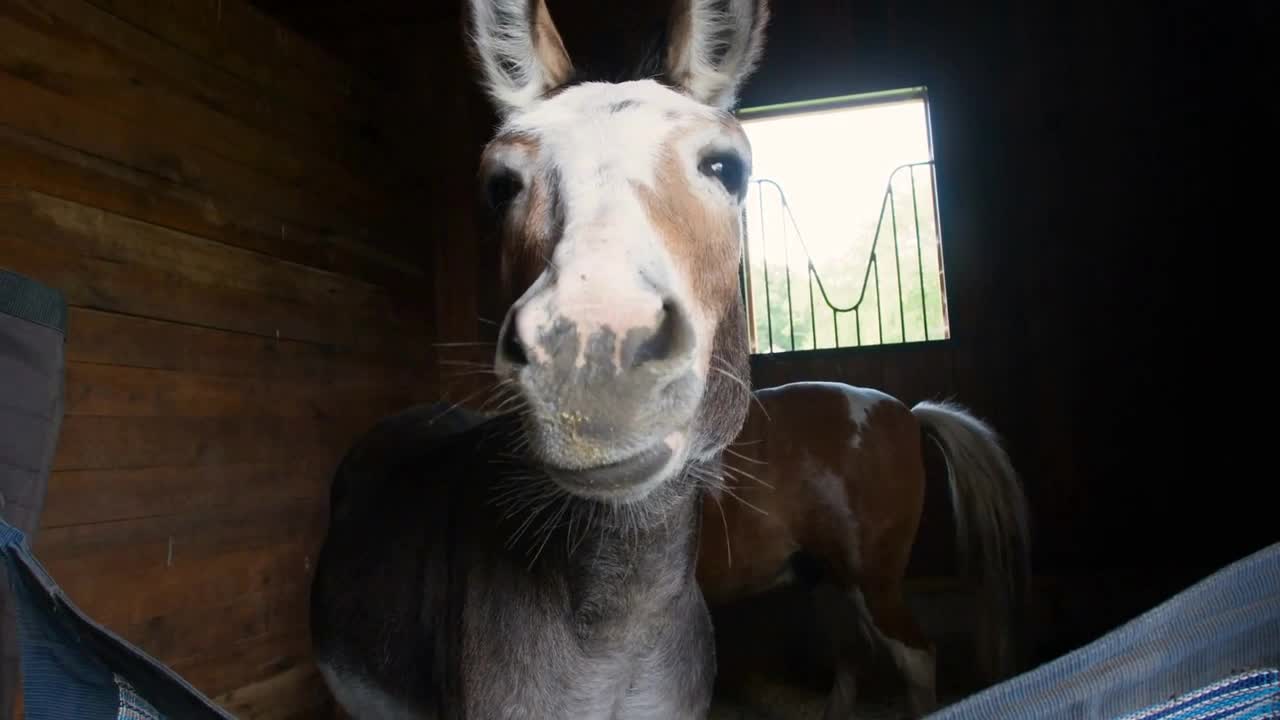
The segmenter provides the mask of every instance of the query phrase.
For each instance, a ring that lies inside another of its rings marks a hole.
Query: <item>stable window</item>
[[[742,273],[754,353],[792,352],[943,340],[950,337],[927,96],[924,87],[884,92],[745,109],[738,112],[753,147],[753,177],[744,209],[747,231]]]

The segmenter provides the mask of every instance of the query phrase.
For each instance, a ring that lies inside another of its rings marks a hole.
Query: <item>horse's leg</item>
[[[861,609],[856,607],[850,612],[850,594],[847,588],[823,583],[815,587],[816,610],[822,626],[827,629],[833,641],[833,675],[832,686],[824,708],[823,720],[850,720],[855,717],[854,710],[857,698],[857,681],[858,659],[868,656],[869,643],[866,629],[869,618],[862,617]]]
[[[936,650],[916,623],[906,604],[898,583],[871,583],[864,590],[857,587],[840,589],[834,602],[819,603],[819,615],[832,634],[835,649],[833,682],[822,720],[849,720],[853,719],[857,696],[857,673],[860,663],[886,653],[906,684],[906,704],[909,717],[920,718],[936,709]]]
[[[873,580],[864,584],[865,610],[871,621],[871,630],[889,654],[907,684],[907,707],[911,717],[920,718],[937,708],[936,688],[936,649],[920,629],[905,602],[901,582],[896,580],[877,582]]]
[[[912,548],[912,541],[918,528],[920,515],[910,515],[895,530],[880,536],[874,544],[869,544],[863,557],[865,561],[859,579],[859,591],[853,600],[860,606],[860,615],[867,620],[867,632],[876,644],[887,652],[906,684],[907,711],[910,717],[919,718],[936,709],[936,648],[919,627],[906,602],[903,583]]]
[[[831,690],[824,711],[823,720],[849,720],[855,717],[853,711],[856,701],[857,690],[856,685],[856,672],[857,668],[851,653],[842,651],[836,657],[835,675]]]

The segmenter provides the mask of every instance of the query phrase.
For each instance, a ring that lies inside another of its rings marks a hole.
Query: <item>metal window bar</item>
[[[744,290],[750,297],[748,304],[752,339],[755,353],[771,353],[779,351],[775,342],[775,329],[785,344],[789,339],[789,351],[819,349],[818,310],[813,289],[816,282],[822,303],[831,314],[833,347],[850,347],[840,342],[840,319],[851,314],[854,328],[854,346],[889,344],[892,340],[886,339],[880,273],[880,244],[887,216],[894,254],[893,283],[897,298],[899,341],[908,342],[908,305],[914,306],[916,297],[909,297],[903,282],[903,259],[898,224],[898,201],[893,182],[904,170],[909,178],[910,214],[915,242],[915,273],[918,289],[921,323],[912,322],[910,328],[926,342],[948,336],[945,290],[932,160],[900,165],[891,172],[883,194],[875,231],[868,251],[856,300],[848,305],[837,304],[832,298],[827,283],[817,268],[782,186],[769,178],[752,180],[756,190],[760,261],[755,270],[763,275],[764,302],[760,303],[754,294],[756,289],[752,265],[753,248],[749,237],[744,249],[741,272],[744,279]],[[782,211],[783,268],[785,275],[785,300],[777,301],[773,298],[768,253],[770,231],[765,226],[765,187],[773,190]],[[793,234],[806,259],[811,348],[796,347],[797,316],[793,298],[790,238]],[[930,305],[925,280],[925,246],[936,250],[938,305],[942,309],[933,316],[941,322],[941,333],[930,333]],[[929,244],[923,236],[917,168],[927,168],[930,203],[926,207],[933,212]],[[868,300],[868,287],[874,283],[877,338],[874,343],[864,343],[862,313]],[[762,307],[765,314],[763,333],[757,328],[757,313]],[[777,302],[786,302],[785,315],[781,315]],[[761,348],[762,338],[768,342]]]

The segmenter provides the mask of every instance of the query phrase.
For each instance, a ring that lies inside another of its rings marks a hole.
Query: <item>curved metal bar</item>
[[[846,313],[858,308],[865,299],[871,260],[875,253],[883,224],[884,213],[890,198],[892,183],[898,172],[904,169],[935,164],[932,160],[899,165],[892,171],[883,196],[877,227],[868,257],[868,271],[864,273],[862,289],[857,300],[849,306],[839,306],[832,301],[827,293],[821,276],[813,266],[810,253],[803,239],[803,233],[783,190],[777,182],[768,178],[753,179],[752,182],[758,185],[770,185],[779,193],[784,211],[796,230],[797,238],[810,259],[809,264],[810,271],[814,273],[824,300],[833,311]],[[761,215],[763,215],[763,200],[761,196]]]
[[[860,309],[867,298],[867,291],[871,281],[871,272],[875,271],[877,322],[880,334],[877,342],[884,343],[881,308],[878,247],[885,220],[885,210],[889,210],[895,253],[895,270],[898,278],[899,316],[903,342],[906,341],[904,293],[902,287],[901,261],[894,203],[893,183],[900,171],[907,170],[910,177],[917,250],[917,274],[920,284],[920,294],[925,320],[925,338],[929,339],[927,303],[923,278],[923,259],[914,168],[934,165],[934,159],[903,164],[894,168],[886,182],[875,232],[868,253],[857,299],[851,304],[844,306],[836,304],[832,299],[824,281],[814,264],[802,231],[781,184],[769,178],[752,179],[758,190],[758,209],[762,232],[762,263],[765,276],[766,323],[769,339],[767,352],[773,352],[772,312],[770,306],[766,232],[763,231],[764,217],[764,186],[771,186],[778,194],[780,204],[784,214],[784,233],[788,221],[795,230],[796,237],[806,255],[813,348],[817,350],[818,342],[816,312],[813,290],[815,280],[823,302],[833,314],[833,329],[835,346],[840,347],[839,317],[853,312],[857,345],[862,345]],[[795,344],[794,309],[792,305],[789,251],[789,238],[784,235],[784,243],[788,313],[792,350],[796,350]]]

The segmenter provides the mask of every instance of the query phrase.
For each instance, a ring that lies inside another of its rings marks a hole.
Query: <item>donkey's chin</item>
[[[543,468],[549,477],[567,493],[579,497],[618,504],[623,504],[642,500],[672,476],[683,464],[687,451],[684,435],[677,433],[642,450],[619,460],[589,467],[567,468],[544,462]]]

